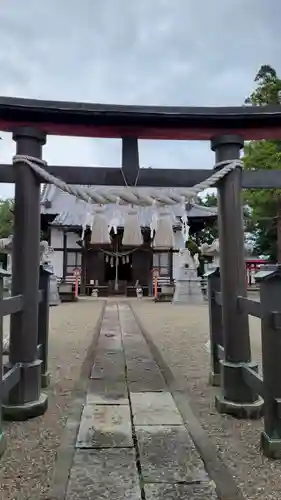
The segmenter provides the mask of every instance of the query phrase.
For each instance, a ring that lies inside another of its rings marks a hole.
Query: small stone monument
[[[40,241],[40,264],[48,267],[48,268],[52,273],[49,279],[49,306],[55,306],[60,304],[60,300],[57,283],[57,278],[54,272],[52,261],[52,257],[53,249],[49,246],[47,241]]]
[[[138,299],[144,298],[143,297],[143,290],[139,283],[139,280],[137,280],[136,283],[136,295]]]
[[[210,257],[213,257],[213,261],[212,263],[208,265],[208,269],[215,269],[219,267],[220,267],[220,253],[219,240],[217,237],[211,244],[203,243],[200,249],[203,255]]]
[[[58,292],[57,279],[54,273],[53,265],[52,260],[53,249],[49,246],[47,241],[44,240],[40,242],[40,265],[44,265],[48,267],[52,272],[50,279],[50,290],[49,305],[52,306],[60,304],[60,300]],[[13,242],[13,236],[11,235],[7,238],[0,238],[0,251],[7,254],[8,260],[8,271],[12,274],[12,260],[11,258]],[[5,286],[8,290],[9,294],[11,293],[11,279],[7,278],[7,282],[5,282]]]
[[[219,239],[217,238],[210,244],[204,243],[202,244],[200,249],[203,255],[210,257],[214,257],[212,263],[208,265],[208,269],[215,269],[220,267],[220,248]],[[244,249],[245,257],[246,258],[250,257],[253,253],[253,243],[249,241],[245,241],[244,245]]]
[[[204,302],[201,285],[201,279],[197,273],[197,268],[199,267],[199,263],[198,254],[195,254],[193,258],[192,257],[189,250],[187,249],[181,249],[179,253],[179,263],[177,271],[176,283],[174,295],[173,299],[173,303],[194,304],[200,304]]]

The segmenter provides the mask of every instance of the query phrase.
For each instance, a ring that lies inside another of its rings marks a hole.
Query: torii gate
[[[46,171],[69,184],[124,186],[124,175],[128,186],[133,186],[138,175],[138,186],[165,187],[174,188],[189,187],[208,178],[211,170],[139,169],[138,139],[187,140],[210,140],[212,149],[215,153],[216,163],[227,162],[238,159],[245,140],[254,139],[281,139],[281,106],[207,108],[126,106],[44,101],[0,97],[0,130],[13,133],[17,155],[27,155],[34,158],[42,159],[42,149],[48,135],[122,138],[122,168],[99,168],[59,166],[47,166]],[[37,351],[40,219],[40,182],[47,181],[39,176],[23,160],[13,165],[0,165],[0,182],[7,183],[15,182],[15,229],[13,251],[12,295],[24,295],[24,309],[11,317],[10,367],[20,366],[21,374],[19,380],[9,393],[9,398],[4,408],[6,414],[16,419],[42,414],[47,408],[47,398],[41,393],[40,378],[40,362]],[[237,311],[237,295],[244,296],[246,292],[241,188],[281,188],[281,171],[243,171],[241,165],[228,173],[218,184],[221,280],[222,290],[222,310],[225,358],[223,362],[223,392],[220,397],[225,411],[232,414],[234,404],[247,408],[248,415],[256,412],[258,402],[253,390],[246,384],[240,373],[241,363],[251,365],[248,317],[244,311]]]

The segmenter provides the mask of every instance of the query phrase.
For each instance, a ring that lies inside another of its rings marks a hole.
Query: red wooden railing
[[[254,277],[257,272],[266,264],[270,264],[270,262],[265,260],[259,259],[247,259],[245,262],[246,266],[247,286],[250,287],[255,285],[255,279]]]

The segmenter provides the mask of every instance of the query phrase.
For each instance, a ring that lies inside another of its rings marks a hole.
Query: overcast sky
[[[0,0],[0,95],[46,99],[127,104],[176,105],[240,105],[251,91],[255,75],[262,64],[270,64],[281,74],[281,41],[280,32],[281,0]],[[49,137],[43,156],[49,163],[80,165],[120,165],[121,145],[119,141]],[[214,159],[207,142],[180,142],[140,141],[140,158],[142,166],[192,168],[211,168]],[[10,162],[15,149],[9,134],[3,134],[0,144],[0,162]],[[12,196],[14,187],[1,184],[0,196]]]

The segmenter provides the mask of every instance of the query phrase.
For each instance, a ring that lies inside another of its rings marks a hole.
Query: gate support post
[[[222,392],[216,398],[216,407],[219,412],[228,414],[243,418],[256,418],[260,417],[263,402],[244,382],[241,366],[246,364],[254,370],[258,370],[258,365],[251,362],[251,354],[249,330],[248,315],[244,312],[238,310],[237,296],[247,296],[244,256],[244,240],[242,194],[241,189],[242,167],[236,167],[236,169],[227,174],[218,184],[218,215],[220,246],[220,269],[221,277],[224,359],[221,363],[221,386]],[[216,162],[234,160],[240,158],[240,151],[244,143],[243,138],[237,135],[225,135],[213,139],[211,143],[212,150],[216,152]]]
[[[14,231],[12,255],[12,295],[22,294],[24,299],[24,307],[22,311],[11,316],[10,336],[10,352],[9,361],[10,365],[20,364],[21,368],[20,382],[9,392],[9,397],[3,408],[5,418],[11,420],[23,420],[43,414],[47,408],[47,396],[41,393],[41,362],[38,358],[37,348],[38,334],[39,267],[40,259],[39,245],[40,241],[40,180],[32,170],[25,163],[18,163],[14,166],[15,172],[15,194]],[[33,128],[24,126],[16,129],[13,134],[13,138],[16,142],[16,153],[20,155],[29,155],[38,158],[42,158],[42,146],[47,141],[44,133]]]
[[[4,452],[6,448],[6,440],[5,436],[3,432],[2,421],[2,415],[3,393],[3,316],[0,312],[0,458]],[[0,268],[0,301],[3,302],[4,288],[4,283],[3,281],[5,277],[10,277],[11,275],[10,273]]]
[[[215,297],[215,293],[221,291],[220,276],[220,272],[219,267],[206,273],[205,276],[208,280],[208,298],[209,314],[210,336],[211,372],[210,370],[209,381],[212,386],[220,386],[220,362],[218,350],[218,345],[223,346],[223,332],[222,319],[221,306],[216,303]]]
[[[39,287],[42,292],[42,300],[39,305],[38,330],[38,345],[41,345],[41,357],[42,361],[41,368],[41,387],[44,388],[48,387],[50,383],[50,374],[48,371],[48,348],[49,326],[49,307],[50,285],[50,276],[53,274],[52,271],[47,268],[47,266],[41,265],[40,270]]]
[[[280,340],[281,328],[281,266],[277,265],[275,269],[269,270],[261,270],[255,277],[260,284],[261,324],[262,354],[263,380],[264,414],[264,431],[261,436],[261,447],[265,455],[270,458],[281,458],[281,366],[280,362],[281,352],[281,344]]]

